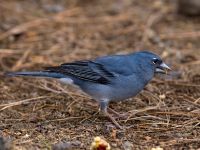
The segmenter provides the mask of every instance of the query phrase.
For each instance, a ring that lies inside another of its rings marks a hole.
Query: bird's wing
[[[97,63],[101,64],[104,68],[110,72],[115,75],[120,75],[127,76],[131,75],[136,72],[136,67],[137,67],[133,60],[130,60],[130,57],[127,55],[115,55],[111,56],[108,56],[100,57],[95,60],[93,60]]]
[[[53,72],[60,73],[71,76],[87,81],[104,84],[109,84],[110,82],[110,78],[114,78],[114,77],[113,73],[109,72],[103,65],[97,62],[89,61],[74,61],[76,62],[61,64],[60,66],[52,67],[47,67],[47,71],[49,72]]]

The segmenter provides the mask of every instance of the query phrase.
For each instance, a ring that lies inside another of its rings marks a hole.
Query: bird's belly
[[[110,84],[106,85],[102,84],[94,84],[96,83],[91,84],[91,83],[86,85],[86,84],[81,87],[81,88],[84,92],[88,94],[98,101],[99,100],[108,99],[106,100],[113,101],[119,101],[127,99],[136,95],[142,90],[144,86],[137,86],[139,85],[132,83],[134,84],[126,84],[126,81],[124,84],[118,85],[120,84],[114,85]]]
[[[129,87],[121,87],[113,89],[112,88],[112,93],[114,94],[110,95],[110,100],[113,101],[121,101],[132,97],[137,95],[142,89],[138,87],[139,88],[131,87],[133,88]]]

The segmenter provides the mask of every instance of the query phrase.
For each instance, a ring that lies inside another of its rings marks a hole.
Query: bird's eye
[[[161,60],[160,60],[156,58],[155,58],[152,60],[153,64],[158,64],[162,63]]]

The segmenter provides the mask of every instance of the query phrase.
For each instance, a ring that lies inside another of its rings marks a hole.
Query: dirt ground
[[[14,145],[14,149],[50,149],[54,143],[67,142],[76,149],[89,149],[94,136],[100,136],[109,142],[113,150],[144,149],[151,149],[158,146],[166,150],[175,149],[200,149],[200,25],[200,18],[180,16],[176,12],[176,6],[173,0],[108,0],[36,0],[0,0],[0,135],[6,138],[7,145]],[[141,50],[150,50],[160,55],[173,69],[170,75],[156,77],[138,96],[119,103],[113,103],[109,106],[120,113],[131,112],[126,120],[120,119],[116,120],[126,129],[120,130],[115,128],[109,120],[100,114],[95,115],[98,110],[97,104],[89,97],[77,90],[53,80],[26,78],[9,78],[2,75],[8,71],[38,70],[44,67],[82,59],[88,59],[109,54],[119,54]]]

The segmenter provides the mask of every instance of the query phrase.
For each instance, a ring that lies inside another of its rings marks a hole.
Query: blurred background
[[[87,149],[95,135],[101,135],[109,141],[114,149],[130,149],[135,148],[150,149],[156,146],[160,146],[167,149],[184,148],[191,148],[196,149],[200,147],[200,42],[200,0],[194,0],[139,0],[64,0],[0,0],[0,123],[0,136],[12,138],[10,146],[34,148],[50,148],[53,143],[62,141],[67,142],[78,149]],[[92,116],[99,109],[88,97],[73,89],[51,80],[19,78],[7,78],[3,76],[6,71],[39,70],[44,67],[82,59],[90,59],[100,56],[111,54],[122,54],[141,50],[149,50],[158,54],[170,65],[173,70],[169,75],[156,78],[145,89],[141,94],[129,101],[110,105],[119,112],[125,112],[132,111],[134,115],[130,116],[127,121],[119,120],[121,124],[131,128],[122,132],[114,129],[108,120],[100,116]]]

